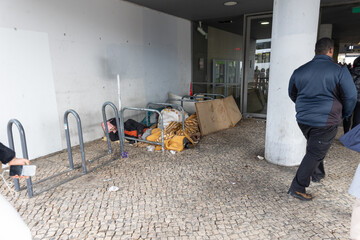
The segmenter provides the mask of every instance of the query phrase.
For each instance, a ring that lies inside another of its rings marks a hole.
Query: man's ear
[[[330,48],[326,55],[332,58],[334,53],[334,48],[332,48],[334,47]]]

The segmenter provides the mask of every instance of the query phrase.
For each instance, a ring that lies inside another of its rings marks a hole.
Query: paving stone
[[[236,127],[203,137],[198,145],[174,155],[169,153],[149,152],[145,149],[125,144],[129,158],[120,158],[118,143],[112,142],[114,154],[107,155],[107,142],[99,140],[85,144],[86,159],[89,160],[106,155],[88,163],[87,167],[90,169],[114,157],[114,161],[74,180],[29,199],[23,190],[15,199],[5,186],[0,186],[1,192],[16,208],[31,230],[34,239],[97,239],[131,239],[177,239],[284,239],[348,239],[352,207],[354,200],[347,192],[359,160],[358,153],[345,149],[338,139],[342,131],[342,127],[325,160],[326,178],[319,184],[311,184],[308,191],[316,197],[310,202],[302,202],[286,195],[288,188],[298,167],[281,167],[257,158],[264,155],[266,121],[253,119],[243,119]],[[33,182],[68,169],[67,150],[32,161],[39,168]],[[78,165],[81,161],[80,149],[76,146],[73,150],[74,163]],[[120,189],[115,192],[108,192],[110,186],[116,186]],[[40,190],[44,185],[34,185],[34,191]],[[77,173],[81,174],[81,168],[68,175]]]

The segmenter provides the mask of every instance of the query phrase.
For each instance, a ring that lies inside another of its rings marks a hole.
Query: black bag
[[[124,124],[124,130],[125,136],[139,138],[141,138],[142,135],[146,130],[147,129],[146,126],[132,119],[128,119]]]

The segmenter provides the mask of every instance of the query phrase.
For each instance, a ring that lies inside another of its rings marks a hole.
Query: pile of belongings
[[[198,121],[196,113],[189,116],[185,112],[184,129],[182,123],[183,116],[181,111],[173,108],[165,108],[160,112],[163,118],[164,140],[164,148],[167,150],[173,150],[179,152],[186,148],[199,142],[200,138],[200,133]],[[132,119],[128,119],[124,124],[124,130],[125,136],[141,139],[154,142],[161,143],[161,122],[159,117],[158,119],[158,123],[150,127],[149,127]],[[115,117],[107,121],[110,140],[115,141],[119,139],[117,130]],[[135,146],[141,147],[154,146],[155,151],[160,151],[162,146],[143,142],[138,142]],[[105,133],[104,124],[101,124]],[[134,143],[136,141],[130,141],[130,143]]]
[[[174,112],[178,111],[175,109],[164,109],[162,113],[164,122],[164,148],[167,150],[173,150],[179,152],[181,151],[190,144],[193,145],[197,143],[200,139],[200,133],[196,113],[191,115],[191,116],[186,118],[184,122],[185,129],[183,129],[182,122],[182,118],[174,119],[168,121],[167,115],[168,111]],[[157,128],[151,129],[151,134],[145,138],[147,139],[145,140],[161,143],[161,128],[158,126]],[[156,144],[155,150],[161,150],[161,146]],[[181,112],[179,112],[179,113],[181,117]]]
[[[199,142],[200,138],[200,134],[198,122],[197,117],[195,113],[190,116],[185,112],[184,129],[182,123],[182,112],[176,109],[172,108],[166,108],[161,111],[161,115],[163,116],[164,138],[164,148],[167,150],[173,150],[179,152],[190,145],[193,145]],[[159,118],[158,125],[154,128],[150,128],[144,133],[143,138],[149,141],[161,143],[161,123]],[[156,145],[154,150],[161,150],[161,145]]]

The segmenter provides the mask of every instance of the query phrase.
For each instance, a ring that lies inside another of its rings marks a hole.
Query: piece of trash
[[[147,149],[147,151],[154,152],[155,150],[155,146],[151,145],[146,147]]]
[[[114,192],[119,190],[120,189],[116,186],[113,186],[109,187],[108,191],[110,192]]]
[[[122,158],[127,158],[128,156],[127,152],[123,152],[122,154]]]
[[[176,151],[174,150],[170,150],[170,153],[174,155],[176,154]]]
[[[110,181],[113,179],[111,178],[107,179],[102,180],[105,182]]]
[[[236,185],[236,181],[230,181],[230,183],[234,185],[235,183]]]
[[[260,160],[264,160],[264,157],[259,155],[256,157]]]

